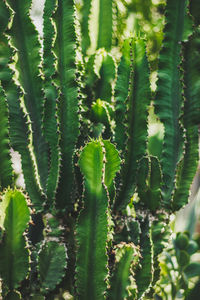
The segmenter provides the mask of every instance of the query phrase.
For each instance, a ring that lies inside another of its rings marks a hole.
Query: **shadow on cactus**
[[[99,18],[96,50],[90,56],[91,35],[89,21],[92,17],[92,1],[84,0],[78,12],[73,0],[45,0],[43,15],[43,37],[41,42],[30,16],[32,0],[2,0],[0,4],[0,179],[1,192],[0,213],[0,275],[2,282],[1,294],[4,299],[81,299],[85,300],[106,299],[154,299],[155,295],[155,286],[160,277],[159,257],[169,238],[169,216],[187,203],[191,184],[196,171],[198,159],[198,124],[200,115],[199,94],[199,26],[195,12],[200,9],[198,1],[166,0],[164,37],[160,53],[156,97],[152,99],[150,84],[150,73],[145,38],[135,36],[124,40],[122,49],[117,45],[121,58],[113,57],[113,38],[115,34],[114,1],[100,0],[98,10]],[[148,135],[149,106],[154,104],[156,117],[160,119],[164,130],[163,139],[159,139],[159,149],[154,149],[156,143]],[[16,188],[10,152],[11,148],[20,154],[25,186],[25,191]],[[188,264],[187,273],[192,272]]]

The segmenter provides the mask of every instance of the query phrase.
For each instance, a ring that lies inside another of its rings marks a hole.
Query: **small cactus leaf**
[[[23,298],[21,296],[20,293],[13,291],[9,292],[5,297],[4,300],[19,300]]]
[[[99,7],[99,23],[98,34],[97,49],[101,48],[105,48],[106,51],[110,51],[112,44],[113,23],[113,19],[112,6],[113,0],[100,0]]]
[[[81,42],[83,55],[85,56],[89,47],[90,47],[91,40],[90,39],[89,25],[89,21],[91,9],[92,0],[83,0],[83,4],[81,10],[81,12],[82,18],[80,22],[81,28],[81,35],[82,39]]]
[[[11,159],[9,151],[10,151],[9,141],[8,124],[8,110],[7,101],[1,85],[0,86],[0,188],[1,190],[12,184],[13,177],[12,174],[12,166]]]
[[[15,66],[18,73],[18,80],[22,88],[25,107],[29,114],[31,123],[33,144],[33,150],[35,154],[35,159],[37,163],[37,168],[41,186],[42,186],[44,193],[46,190],[46,186],[48,174],[48,151],[42,128],[43,102],[43,92],[42,94],[43,83],[40,71],[41,58],[40,55],[41,45],[39,41],[37,32],[31,20],[29,12],[32,4],[31,0],[24,1],[16,0],[8,0],[6,1],[12,10],[12,25],[9,31],[12,46],[17,49],[17,58]]]
[[[108,206],[108,196],[103,181],[104,156],[102,144],[100,141],[92,141],[87,144],[81,153],[79,161],[79,165],[82,173],[85,179],[85,189],[83,197],[84,207],[80,213],[77,224],[76,233],[77,246],[76,277],[76,282],[78,297],[78,299],[82,300],[104,299],[104,294],[106,290],[107,286],[106,280],[108,271],[107,268],[107,257],[106,250],[108,230],[108,218],[107,214]]]
[[[56,241],[49,241],[42,245],[42,246],[38,256],[38,264],[39,278],[41,286],[42,293],[46,294],[50,291],[54,290],[56,286],[60,283],[65,274],[66,270],[67,262],[67,256],[66,249],[64,245],[65,244],[60,244]]]
[[[127,112],[127,121],[129,125],[127,125],[128,140],[126,147],[125,162],[123,166],[121,171],[122,185],[120,189],[119,194],[115,202],[115,209],[119,210],[123,208],[128,204],[130,200],[133,195],[136,185],[136,176],[138,165],[138,161],[144,156],[146,152],[147,140],[147,125],[148,107],[150,103],[150,99],[151,95],[150,91],[149,72],[148,62],[147,60],[146,53],[145,40],[138,38],[132,39],[131,51],[133,60],[132,63],[131,75],[130,92],[127,102],[128,109]]]
[[[122,243],[116,246],[115,255],[116,259],[115,268],[113,271],[113,275],[110,281],[110,289],[108,290],[108,294],[107,299],[110,300],[119,300],[124,299],[130,295],[128,292],[128,287],[131,283],[130,279],[132,266],[132,265],[137,263],[139,257],[137,248],[135,247],[133,243],[125,244],[126,243]]]
[[[9,114],[9,126],[10,124],[9,132],[11,144],[12,148],[20,153],[22,162],[22,166],[26,188],[29,195],[36,210],[42,210],[42,204],[43,200],[39,183],[37,179],[35,167],[29,145],[31,145],[31,130],[29,125],[30,121],[29,116],[23,112],[20,101],[22,100],[21,91],[19,87],[14,83],[13,76],[13,70],[10,69],[10,63],[13,63],[15,60],[14,55],[14,51],[10,44],[10,40],[8,36],[4,34],[5,27],[9,27],[10,20],[12,20],[11,13],[8,8],[2,0],[0,3],[0,11],[2,15],[1,21],[4,26],[0,26],[0,54],[1,58],[0,65],[0,74],[1,84],[5,92],[6,97],[8,106]]]
[[[135,272],[135,279],[137,287],[138,295],[138,299],[142,299],[149,290],[153,277],[153,255],[152,242],[150,236],[150,223],[146,217],[145,220],[141,222],[140,223],[141,228],[140,243],[139,245],[141,250],[141,258],[139,262],[139,265]]]
[[[75,189],[73,159],[75,148],[79,133],[79,126],[78,107],[79,103],[78,96],[78,79],[76,74],[77,70],[76,64],[77,54],[77,44],[75,26],[75,11],[74,0],[58,0],[57,9],[52,20],[55,21],[57,34],[54,47],[54,51],[57,58],[57,68],[56,83],[60,88],[60,94],[58,100],[58,112],[59,128],[61,133],[60,142],[62,167],[61,165],[60,177],[56,197],[56,205],[58,209],[67,209],[69,212],[73,207],[73,198],[75,191]]]
[[[163,205],[169,208],[171,205],[170,201],[172,192],[174,187],[174,178],[178,161],[179,161],[182,152],[183,138],[183,134],[180,122],[180,117],[183,98],[181,94],[182,85],[180,81],[181,77],[179,66],[181,61],[181,42],[184,38],[183,35],[187,4],[187,0],[167,0],[166,11],[166,22],[164,30],[164,34],[163,47],[160,53],[158,77],[156,98],[155,99],[155,110],[164,126],[165,130],[162,155],[161,156],[161,162],[163,177],[163,184],[162,188],[163,198]]]
[[[0,274],[2,278],[5,285],[11,290],[17,288],[22,280],[24,280],[28,272],[29,266],[29,253],[25,239],[24,234],[28,223],[30,219],[30,214],[25,197],[20,191],[16,190],[7,190],[3,196],[3,199],[1,203],[0,214],[1,212],[1,220],[5,233],[3,237],[2,241],[0,245]]]
[[[130,75],[131,69],[131,53],[130,55],[131,40],[127,38],[124,42],[122,50],[122,55],[119,66],[118,65],[117,77],[117,81],[116,81],[114,94],[115,98],[115,124],[116,122],[115,128],[114,141],[115,141],[117,145],[117,149],[122,151],[122,157],[124,153],[127,138],[126,129],[126,121],[125,116],[126,118],[127,104],[127,100],[129,88]]]
[[[49,168],[49,175],[47,181],[47,185],[46,192],[48,200],[48,204],[52,203],[55,196],[55,192],[58,184],[58,180],[60,164],[59,138],[58,130],[57,111],[56,101],[58,97],[58,93],[54,82],[52,78],[55,74],[56,70],[55,63],[56,60],[55,55],[52,50],[56,33],[55,32],[55,27],[52,21],[52,17],[55,11],[56,7],[56,1],[45,1],[43,17],[43,62],[44,84],[45,103],[44,104],[44,114],[43,118],[44,126],[44,134],[48,143],[50,159]]]

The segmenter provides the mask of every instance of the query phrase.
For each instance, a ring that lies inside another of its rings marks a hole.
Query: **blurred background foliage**
[[[189,299],[200,299],[198,294],[195,294],[195,288],[192,295],[190,289],[196,285],[196,290],[199,290],[200,280],[200,217],[200,170],[199,168],[192,184],[189,204],[176,215],[171,217],[171,241],[167,241],[168,246],[160,259],[162,269],[161,278],[158,284],[158,294],[156,299]],[[113,44],[110,52],[118,61],[120,57],[120,50],[124,39],[135,35],[139,35],[145,37],[147,41],[147,50],[150,66],[150,71],[152,98],[153,102],[156,86],[157,70],[159,53],[163,37],[164,15],[165,0],[113,0],[114,27]],[[155,115],[153,110],[153,106],[150,106],[149,113],[149,129],[148,150],[150,154],[160,156],[163,137],[163,127]],[[97,47],[98,15],[98,10],[99,0],[92,0],[91,15],[89,25],[91,44],[87,52],[89,60],[95,52]],[[44,0],[33,0],[31,16],[39,32],[42,37],[42,17]],[[17,185],[24,186],[19,160],[17,153],[12,153],[15,168]],[[75,0],[78,18],[81,22],[81,13],[83,6],[83,0]],[[182,271],[183,267],[192,262],[195,266],[186,274]],[[98,102],[94,105],[98,106]],[[181,238],[183,244],[180,243]]]

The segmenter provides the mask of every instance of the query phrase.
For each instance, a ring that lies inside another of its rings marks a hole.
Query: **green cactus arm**
[[[112,56],[108,53],[101,49],[100,50],[97,54],[95,60],[95,64],[97,60],[103,61],[98,71],[99,79],[96,84],[96,88],[95,91],[96,98],[99,98],[111,103],[113,92],[112,85],[115,79],[115,74],[116,70],[115,66],[115,62]]]
[[[153,265],[153,279],[152,284],[150,290],[148,294],[152,299],[155,289],[155,285],[158,280],[159,280],[160,276],[160,265],[159,256],[162,252],[164,248],[168,245],[169,241],[170,234],[170,228],[168,224],[167,223],[166,216],[160,213],[156,220],[153,220],[150,230],[150,234],[152,242]]]
[[[105,140],[104,139],[103,143],[105,150],[105,156],[106,160],[105,167],[105,173],[104,182],[108,190],[108,192],[113,182],[117,172],[119,172],[120,168],[121,160],[118,152],[114,145],[109,142],[111,141]]]
[[[97,53],[90,55],[87,62],[85,62],[85,72],[84,76],[85,84],[85,92],[87,96],[87,101],[86,105],[91,105],[92,101],[95,101],[96,99],[95,91],[94,90],[93,86],[95,86],[97,79],[98,81],[99,76],[98,71],[97,73],[95,68],[96,62],[96,58],[98,51]]]
[[[100,0],[99,9],[99,23],[98,34],[97,49],[101,48],[105,48],[106,51],[110,51],[112,44],[113,21],[112,18],[113,13],[112,12],[112,0]]]
[[[4,26],[0,27],[0,41],[1,39],[0,48],[0,54],[1,58],[0,65],[0,73],[1,83],[5,93],[7,99],[9,114],[9,133],[12,146],[14,150],[19,152],[21,156],[23,172],[27,191],[34,205],[36,210],[42,210],[42,199],[40,187],[37,180],[34,162],[29,148],[31,144],[30,128],[28,115],[24,114],[20,101],[21,103],[22,94],[20,88],[14,83],[13,76],[13,71],[9,68],[9,64],[12,64],[14,59],[14,53],[13,49],[9,43],[8,45],[8,37],[4,33],[4,32],[8,26],[10,19],[10,13],[8,8],[2,0],[0,3],[0,12],[2,16],[1,21]]]
[[[89,25],[89,20],[91,9],[92,0],[84,0],[83,3],[81,10],[82,17],[81,22],[81,28],[82,44],[81,42],[82,47],[82,51],[84,56],[85,56],[87,51],[90,46],[91,42],[90,40]]]
[[[118,152],[114,145],[109,142],[111,141],[105,140],[103,142],[105,150],[105,157],[106,161],[105,166],[105,171],[104,182],[108,190],[110,200],[110,204],[112,204],[113,203],[116,196],[115,188],[115,184],[114,179],[116,175],[116,173],[120,171],[120,168],[121,160]]]
[[[27,227],[27,223],[29,222],[30,218],[30,214],[25,197],[20,191],[16,190],[8,190],[3,194],[3,199],[1,203],[1,207],[0,211],[1,215],[1,220],[5,233],[1,244],[0,245],[0,273],[4,283],[8,288],[12,290],[18,287],[20,283],[26,276],[28,272],[29,264],[29,254],[24,236],[23,235]]]
[[[163,196],[163,201],[165,206],[169,207],[170,205],[171,194],[174,187],[174,178],[178,160],[179,160],[182,149],[183,135],[179,119],[180,117],[180,112],[182,104],[181,85],[180,81],[181,77],[179,67],[181,59],[181,42],[183,38],[184,26],[186,11],[187,0],[176,0],[178,1],[168,0],[166,7],[166,23],[164,33],[163,47],[160,53],[158,77],[156,98],[155,99],[155,110],[164,126],[165,130],[163,148],[161,161],[163,176],[163,186],[162,190]]]
[[[160,165],[158,160],[157,157],[151,156],[147,157],[144,157],[140,160],[138,169],[137,174],[137,189],[138,193],[141,203],[143,203],[146,208],[149,208],[152,213],[155,213],[157,209],[161,206],[161,189],[160,189],[162,178]]]
[[[103,49],[99,49],[96,53],[90,56],[88,61],[86,64],[86,72],[85,76],[86,84],[86,90],[87,96],[89,101],[98,99],[99,98],[110,103],[112,102],[113,90],[113,83],[115,79],[116,68],[114,59],[113,58],[111,54],[107,52]]]
[[[92,121],[97,124],[100,123],[101,123],[108,127],[109,129],[111,126],[111,117],[113,114],[113,107],[108,103],[107,102],[100,99],[97,99],[96,102],[93,102],[91,108],[91,121]]]
[[[56,286],[60,283],[62,279],[65,274],[65,270],[67,265],[66,261],[67,257],[67,255],[65,247],[63,244],[60,244],[56,241],[49,241],[42,245],[41,249],[39,253],[38,259],[39,281],[40,279],[41,289],[42,293],[45,294],[55,289]]]
[[[122,157],[125,150],[127,137],[126,132],[126,118],[125,120],[126,112],[127,108],[126,103],[128,95],[130,81],[131,59],[130,50],[131,44],[130,46],[131,39],[126,39],[123,45],[122,51],[122,55],[119,66],[118,65],[117,78],[114,94],[115,98],[115,122],[114,141],[116,142],[118,150],[122,150]]]
[[[91,141],[82,151],[79,161],[79,165],[85,179],[84,208],[80,214],[77,225],[77,232],[76,236],[78,248],[77,252],[76,273],[76,283],[78,295],[78,299],[104,299],[103,295],[107,286],[105,280],[107,276],[107,263],[106,246],[108,230],[107,210],[108,208],[108,199],[106,191],[102,183],[103,177],[103,149],[100,141]]]
[[[24,1],[16,0],[8,0],[7,2],[12,13],[12,25],[9,31],[12,45],[17,49],[17,54],[18,58],[15,66],[19,74],[18,79],[22,87],[24,95],[24,102],[27,110],[30,116],[33,140],[33,150],[35,153],[35,157],[41,185],[44,191],[46,191],[46,182],[48,175],[48,157],[47,146],[43,135],[42,128],[43,100],[42,87],[43,84],[39,69],[39,66],[41,62],[40,55],[40,50],[41,46],[38,39],[37,33],[29,15],[29,12],[32,2],[31,0]]]
[[[172,207],[173,211],[177,211],[178,210],[182,207],[187,204],[190,191],[190,187],[197,170],[199,156],[198,145],[198,127],[196,126],[192,126],[186,129],[186,138],[185,145],[184,154],[183,158],[179,164],[178,172],[177,172],[175,188],[172,201]]]
[[[74,0],[59,0],[57,10],[54,17],[55,23],[56,23],[57,33],[54,50],[57,57],[58,70],[57,81],[61,93],[59,97],[58,110],[59,121],[60,125],[61,137],[60,145],[61,149],[61,170],[60,174],[61,176],[59,181],[56,199],[57,207],[61,209],[65,208],[72,209],[72,195],[74,187],[74,177],[73,158],[75,147],[79,132],[78,107],[78,85],[76,77],[76,49],[75,22]]]
[[[48,143],[50,156],[49,171],[47,182],[47,190],[46,192],[48,200],[48,203],[51,203],[55,196],[56,189],[58,184],[60,164],[60,160],[59,137],[58,131],[57,108],[56,101],[58,97],[58,92],[52,77],[55,75],[56,71],[55,62],[56,64],[56,59],[55,55],[52,50],[54,44],[55,34],[55,29],[54,24],[52,20],[53,15],[56,9],[56,0],[52,1],[47,0],[45,3],[43,17],[43,62],[44,84],[45,103],[44,104],[44,115],[43,120],[44,124],[44,134]]]
[[[2,88],[0,84],[0,185],[1,189],[3,189],[12,184],[13,179],[11,158],[9,152],[10,148],[9,143],[8,120],[8,108],[6,99]]]
[[[175,190],[173,196],[172,203],[172,207],[174,211],[178,210],[188,202],[188,198],[191,184],[197,170],[199,156],[198,145],[198,125],[200,118],[200,109],[199,98],[200,94],[199,79],[200,72],[199,71],[199,65],[198,67],[200,56],[199,52],[200,46],[200,31],[197,29],[189,39],[185,44],[184,42],[183,51],[184,59],[182,65],[184,72],[184,94],[185,98],[183,112],[183,124],[185,128],[185,141],[183,157],[180,163],[176,179]]]
[[[130,285],[130,277],[131,273],[132,265],[136,263],[139,257],[138,252],[138,251],[134,245],[134,244],[130,243],[128,244],[122,243],[116,246],[120,247],[116,249],[116,254],[115,254],[117,262],[116,263],[115,269],[114,269],[110,284],[111,286],[109,290],[108,291],[108,295],[107,299],[110,300],[119,300],[124,299],[129,296],[127,287]]]
[[[135,272],[135,279],[137,287],[138,295],[138,299],[141,299],[148,291],[153,278],[153,263],[152,242],[150,236],[150,227],[151,225],[148,219],[148,217],[145,218],[145,219],[140,222],[141,229],[140,240],[140,244],[139,244],[141,251],[141,258],[137,269]]]
[[[144,205],[148,207],[148,203],[149,199],[147,195],[148,189],[148,183],[150,166],[150,162],[148,157],[143,157],[139,162],[139,164],[137,174],[138,174],[137,179],[137,189],[140,200]]]
[[[158,209],[161,208],[161,202],[162,198],[161,193],[161,189],[162,175],[160,163],[157,157],[152,156],[150,157],[151,163],[151,168],[150,181],[149,179],[150,185],[150,207],[152,212],[154,212]]]
[[[151,93],[150,93],[149,70],[147,58],[145,52],[145,44],[144,40],[139,38],[132,41],[132,46],[133,64],[131,72],[132,72],[131,76],[130,93],[127,105],[128,105],[127,114],[127,120],[128,126],[127,130],[128,136],[127,147],[125,157],[125,162],[122,168],[121,173],[122,181],[122,185],[119,192],[119,196],[116,198],[115,205],[115,209],[120,209],[126,206],[130,200],[133,194],[135,189],[136,179],[136,173],[138,166],[138,162],[145,154],[146,150],[147,132],[147,128],[148,106],[150,102]]]
[[[200,73],[200,62],[199,64],[200,56],[200,28],[195,28],[193,35],[190,36],[187,42],[184,43],[183,48],[183,55],[184,59],[183,60],[182,65],[184,72],[184,79],[183,77],[184,85],[184,95],[186,99],[184,105],[184,113],[183,118],[184,126],[186,127],[194,124],[198,125],[200,122],[200,105],[199,101],[200,93],[200,87],[199,83],[200,83],[199,77]]]

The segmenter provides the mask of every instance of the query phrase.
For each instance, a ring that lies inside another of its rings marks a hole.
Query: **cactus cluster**
[[[198,158],[198,124],[200,119],[199,50],[200,32],[198,14],[200,7],[199,0],[166,0],[164,35],[159,61],[156,97],[152,99],[150,84],[150,71],[145,40],[141,34],[125,39],[121,51],[114,38],[117,21],[114,12],[116,8],[116,0],[99,0],[98,35],[96,39],[96,50],[90,54],[91,36],[89,31],[92,6],[92,0],[84,0],[78,15],[74,0],[46,0],[43,13],[43,39],[39,40],[38,34],[30,15],[32,0],[0,0],[0,185],[1,191],[0,214],[0,277],[2,282],[1,291],[3,299],[63,299],[65,291],[70,294],[71,299],[89,300],[106,299],[154,299],[155,286],[160,276],[159,256],[169,238],[169,216],[187,203],[191,184],[197,168]],[[150,148],[148,142],[148,117],[151,104],[155,106],[155,113],[164,126],[164,137],[161,143],[162,151],[158,158]],[[11,148],[20,154],[25,186],[25,190],[17,189],[10,153]],[[112,56],[113,46],[117,46],[121,56],[120,60]]]

